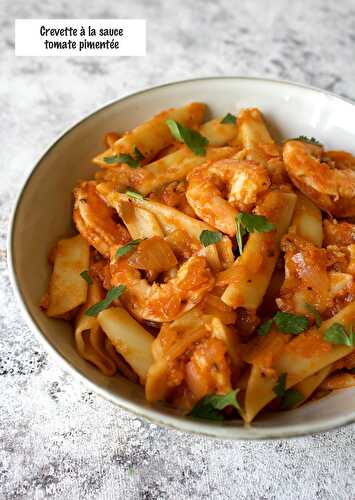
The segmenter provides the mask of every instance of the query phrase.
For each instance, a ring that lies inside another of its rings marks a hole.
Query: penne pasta
[[[315,391],[318,387],[322,385],[322,383],[332,371],[332,365],[329,365],[312,375],[306,378],[294,386],[294,390],[295,389],[303,396],[303,400],[296,404],[295,407],[296,407],[304,403]]]
[[[117,370],[115,362],[112,355],[106,346],[106,337],[99,324],[96,318],[85,314],[86,310],[94,304],[101,301],[104,297],[102,287],[94,280],[88,289],[87,299],[85,303],[81,308],[76,320],[75,333],[75,341],[77,350],[82,357],[93,364],[106,376],[113,376]]]
[[[221,122],[221,118],[216,118],[204,123],[200,126],[199,131],[202,135],[208,139],[210,146],[217,147],[225,146],[227,144],[235,138],[236,138],[238,129],[236,124],[224,123]]]
[[[53,272],[50,281],[48,295],[49,295],[48,306],[46,312],[49,317],[60,317],[73,311],[79,306],[85,302],[87,294],[88,285],[79,274],[88,269],[89,263],[89,245],[83,237],[79,235],[72,238],[60,240],[57,244],[55,251]]]
[[[255,108],[241,110],[238,116],[238,120],[239,136],[242,143],[245,148],[252,148],[256,146],[267,144],[273,144],[274,142],[269,132],[268,131],[261,112]]]
[[[278,374],[284,373],[287,375],[286,384],[287,389],[316,373],[353,351],[354,347],[340,344],[332,345],[323,340],[323,335],[328,328],[335,323],[339,323],[348,328],[353,322],[355,317],[355,302],[347,306],[336,315],[322,324],[319,330],[313,328],[295,337],[287,343],[283,351],[275,361],[273,367]],[[265,377],[260,367],[256,365],[253,365],[246,393],[245,404],[245,420],[248,422],[252,421],[258,412],[276,396],[273,390],[276,383],[276,379],[272,377]]]
[[[121,307],[112,307],[99,313],[98,318],[99,324],[115,348],[123,357],[138,375],[142,384],[145,382],[149,368],[153,361],[151,349],[154,337],[145,330],[137,321],[133,319],[125,309]]]
[[[266,291],[275,268],[276,262],[280,253],[280,242],[283,235],[287,232],[293,213],[296,201],[296,196],[292,193],[285,193],[278,191],[273,191],[268,194],[260,207],[260,212],[268,216],[269,220],[273,222],[276,226],[275,231],[262,233],[258,232],[251,233],[241,256],[236,261],[230,270],[230,277],[229,284],[222,296],[222,300],[228,305],[234,308],[241,307],[253,310],[257,309],[261,304]]]
[[[150,238],[154,236],[158,236],[163,237],[163,232],[155,216],[150,212],[140,207],[135,206],[130,202],[122,200],[116,206],[117,211],[124,223],[133,239]]]
[[[323,237],[323,230],[321,210],[308,198],[301,193],[297,193],[297,200],[293,217],[291,222],[291,226],[290,230],[295,232],[299,236],[319,247],[322,247]]]
[[[132,155],[137,147],[146,161],[150,161],[163,149],[170,145],[174,139],[165,121],[169,118],[174,120],[181,124],[191,128],[201,124],[206,110],[206,105],[199,103],[192,103],[180,108],[172,108],[162,112],[146,122],[138,126],[130,132],[127,133],[113,144],[111,148],[113,153],[117,155],[122,154],[127,154]],[[94,162],[102,166],[107,166],[101,155],[94,159]]]

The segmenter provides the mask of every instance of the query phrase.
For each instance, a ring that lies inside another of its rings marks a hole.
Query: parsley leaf
[[[269,232],[274,230],[275,226],[273,223],[269,222],[267,218],[263,216],[259,215],[240,212],[236,218],[236,236],[239,252],[241,255],[243,250],[243,242],[242,238],[246,233],[259,232]]]
[[[87,270],[86,270],[82,272],[81,271],[80,276],[90,285],[94,284],[93,283],[93,281],[89,274]]]
[[[128,197],[140,200],[143,200],[144,198],[145,197],[141,194],[133,190],[127,190],[125,193]]]
[[[253,214],[245,213],[241,212],[237,217],[240,218],[241,222],[245,228],[247,232],[251,233],[252,232],[269,232],[275,229],[275,225],[269,221],[265,216]]]
[[[228,406],[232,406],[240,412],[241,410],[237,399],[237,395],[240,389],[237,389],[223,395],[214,394],[206,396],[195,404],[195,405],[191,411],[188,415],[197,418],[219,421],[223,421],[224,417],[220,410],[222,410]]]
[[[227,113],[221,121],[220,123],[225,124],[230,124],[235,125],[237,119],[235,115],[228,113]]]
[[[281,410],[286,410],[294,408],[297,404],[304,400],[304,396],[297,390],[292,388],[286,391],[282,399],[280,407]]]
[[[118,154],[120,155],[115,155],[108,157],[104,157],[104,159],[105,163],[110,164],[124,163],[128,165],[128,166],[132,168],[135,168],[139,167],[140,163],[141,162],[137,159],[133,158],[131,155],[127,154]]]
[[[121,296],[126,290],[126,286],[121,284],[117,287],[111,288],[107,293],[106,298],[101,301],[93,305],[86,310],[85,314],[88,316],[96,316],[102,311],[110,306],[113,301]]]
[[[284,396],[286,389],[286,382],[287,374],[285,373],[281,373],[277,381],[277,382],[273,388],[273,392],[280,398],[282,398]]]
[[[301,135],[301,136],[291,139],[288,140],[295,140],[299,141],[304,142],[315,145],[322,146],[322,145],[318,140],[313,137],[309,138],[307,136]]]
[[[243,251],[243,237],[246,233],[246,230],[241,220],[241,214],[237,214],[239,215],[236,218],[236,238],[238,246],[239,254],[241,255]]]
[[[141,161],[145,159],[144,155],[141,152],[134,144],[133,149],[133,150],[135,157],[135,158],[137,161]]]
[[[261,336],[265,336],[268,334],[272,327],[273,320],[272,318],[268,320],[261,324],[257,330],[258,335]]]
[[[292,334],[296,335],[308,329],[309,325],[309,321],[305,316],[297,315],[280,311],[275,314],[274,319],[276,325],[280,332],[288,334]]]
[[[222,240],[222,235],[220,232],[207,230],[203,230],[200,235],[200,242],[206,247],[212,244],[218,243],[218,242]]]
[[[305,306],[309,312],[313,315],[317,328],[319,329],[321,325],[321,318],[319,313],[316,308],[312,305],[307,303],[305,303]]]
[[[304,396],[297,390],[293,388],[286,390],[286,384],[287,374],[282,372],[279,377],[277,382],[273,388],[273,392],[281,399],[280,409],[283,410],[291,409],[299,403],[304,400]]]
[[[168,126],[173,137],[179,141],[186,144],[193,152],[195,154],[199,156],[205,156],[206,152],[206,148],[209,143],[208,139],[204,137],[196,131],[192,129],[186,127],[180,124],[172,119],[167,119],[166,123]]]
[[[131,241],[125,245],[117,249],[115,256],[117,258],[125,255],[131,251],[132,251],[134,247],[138,245],[142,240],[143,239],[136,239]]]
[[[351,326],[349,330],[349,335],[347,335],[346,331],[343,325],[339,323],[334,323],[326,330],[323,339],[332,344],[339,344],[346,345],[350,347],[355,347],[355,333]]]

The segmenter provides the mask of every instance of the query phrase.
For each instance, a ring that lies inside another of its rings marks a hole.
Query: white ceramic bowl
[[[320,90],[289,83],[260,79],[231,77],[233,78],[208,78],[174,83],[139,92],[110,103],[87,117],[63,134],[45,153],[34,167],[19,195],[13,215],[9,237],[9,269],[15,293],[29,325],[47,349],[53,353],[64,369],[78,376],[92,389],[124,408],[151,421],[177,429],[221,438],[242,439],[257,439],[289,437],[325,430],[355,421],[355,390],[338,391],[319,401],[310,403],[296,410],[261,417],[251,426],[245,427],[239,422],[229,422],[223,425],[186,418],[173,409],[162,405],[151,406],[145,401],[142,388],[118,376],[111,378],[106,377],[77,354],[74,345],[72,327],[64,321],[49,319],[39,308],[40,299],[46,289],[49,276],[47,261],[48,252],[59,238],[74,233],[71,221],[72,189],[78,179],[91,178],[95,169],[89,160],[103,148],[102,139],[105,133],[112,130],[127,130],[165,108],[181,105],[190,101],[201,101],[207,103],[212,115],[219,116],[229,112],[236,114],[242,107],[258,107],[262,110],[275,137],[314,136],[330,147],[354,152],[355,104]]]

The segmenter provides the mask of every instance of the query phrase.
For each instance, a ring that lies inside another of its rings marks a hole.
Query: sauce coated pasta
[[[259,109],[244,109],[235,117],[232,113],[205,122],[206,105],[193,102],[180,108],[166,110],[122,136],[119,131],[108,132],[105,138],[106,149],[92,160],[99,168],[94,179],[79,182],[74,191],[73,220],[79,235],[59,241],[50,257],[53,270],[48,289],[41,305],[49,316],[72,322],[76,347],[80,355],[107,376],[122,375],[132,382],[144,386],[146,398],[150,403],[165,401],[191,417],[219,421],[241,417],[248,424],[261,412],[291,410],[330,391],[355,385],[355,225],[355,158],[348,152],[328,150],[314,138],[301,136],[278,143],[273,139]]]

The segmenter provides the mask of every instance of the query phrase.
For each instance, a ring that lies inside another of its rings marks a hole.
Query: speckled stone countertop
[[[20,185],[39,155],[58,133],[106,101],[145,87],[179,79],[215,75],[243,75],[282,78],[314,85],[355,99],[355,4],[353,0],[304,0],[291,2],[271,0],[241,2],[197,0],[177,2],[159,0],[83,1],[0,0],[0,273],[0,498],[179,499],[349,499],[355,497],[355,426],[291,441],[257,442],[221,442],[162,429],[126,413],[88,390],[61,370],[35,339],[21,318],[11,290],[6,265],[6,233],[11,208]],[[148,56],[141,58],[14,58],[14,18],[53,18],[146,18],[148,23]]]

